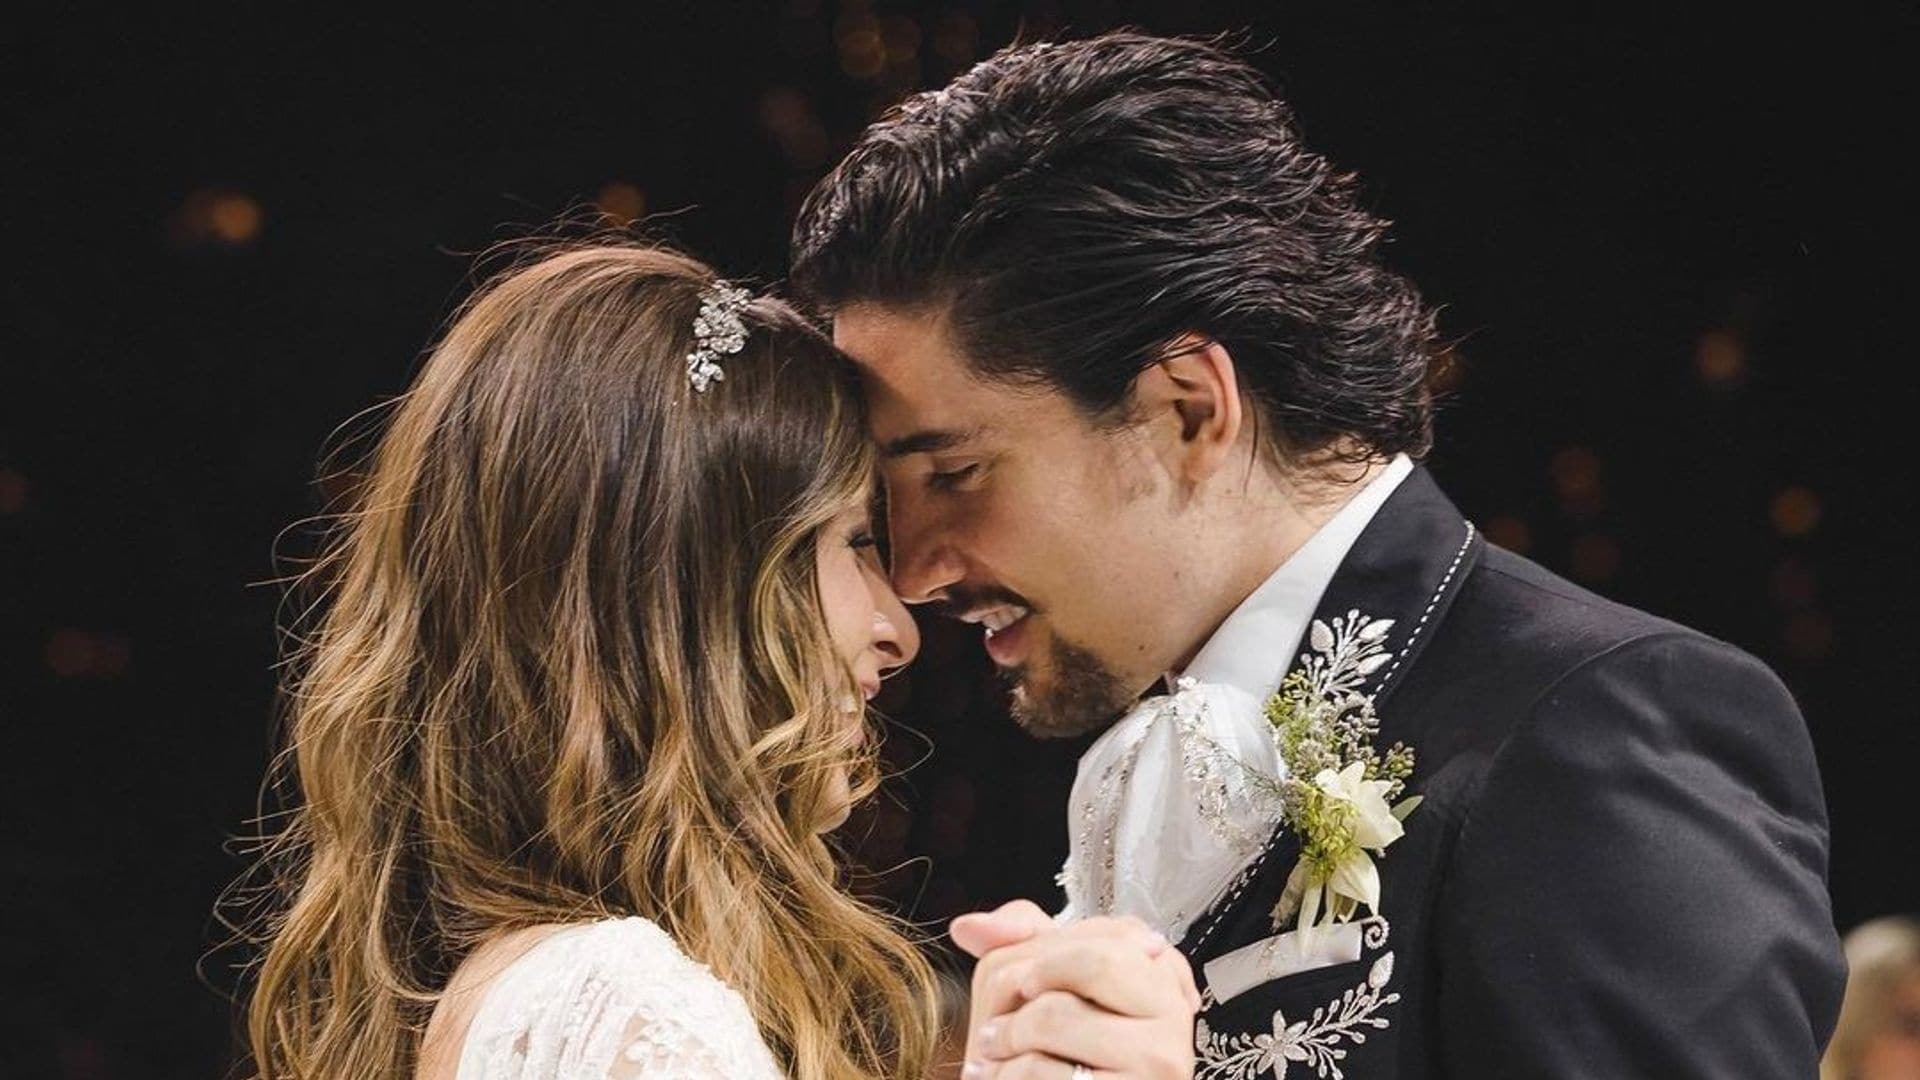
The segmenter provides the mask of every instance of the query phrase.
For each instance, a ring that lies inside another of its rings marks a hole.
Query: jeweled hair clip
[[[725,374],[718,361],[721,357],[737,354],[745,347],[748,331],[741,314],[752,299],[749,291],[717,280],[705,293],[694,326],[696,348],[686,356],[688,381],[696,393],[704,393],[714,381],[724,380]]]

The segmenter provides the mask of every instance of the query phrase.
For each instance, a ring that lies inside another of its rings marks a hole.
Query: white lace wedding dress
[[[632,917],[570,926],[543,939],[492,979],[461,1043],[457,1080],[628,1080],[632,1078],[775,1078],[781,1075],[743,999],[704,966],[688,958],[665,932],[645,918]]]

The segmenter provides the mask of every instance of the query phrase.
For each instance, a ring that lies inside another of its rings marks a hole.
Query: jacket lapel
[[[1474,527],[1462,517],[1424,468],[1416,468],[1386,501],[1352,546],[1316,608],[1314,622],[1331,625],[1336,618],[1350,622],[1357,615],[1370,620],[1393,619],[1387,640],[1394,657],[1369,677],[1362,692],[1371,694],[1382,723],[1382,744],[1391,744],[1392,713],[1388,700],[1418,659],[1485,544]],[[1267,867],[1290,868],[1299,855],[1299,839],[1284,825],[1207,915],[1195,921],[1179,947],[1197,962],[1230,950],[1249,934],[1248,918],[1266,919],[1266,912],[1239,912],[1242,896]]]

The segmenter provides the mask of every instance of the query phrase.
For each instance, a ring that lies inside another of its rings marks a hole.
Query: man
[[[1415,463],[1431,446],[1432,312],[1376,255],[1384,224],[1357,207],[1349,181],[1297,141],[1286,109],[1252,68],[1207,44],[1115,33],[1088,41],[1010,49],[879,123],[810,197],[796,226],[794,280],[863,369],[887,480],[894,580],[903,597],[980,624],[1022,722],[1039,736],[1108,731],[1083,760],[1070,818],[1069,915],[1133,915],[1178,944],[1202,992],[1199,1017],[1147,931],[1099,917],[1055,928],[1022,908],[956,922],[955,939],[981,954],[968,1049],[972,1075],[1426,1076],[1812,1077],[1837,1010],[1844,971],[1826,897],[1824,802],[1803,720],[1779,682],[1757,661],[1709,637],[1596,597],[1485,541]],[[1378,718],[1373,741],[1311,778],[1325,796],[1360,806],[1360,758],[1402,743],[1414,754],[1403,832],[1375,813],[1365,865],[1329,879],[1287,810],[1198,752],[1228,746],[1248,772],[1284,780],[1261,710],[1292,669],[1294,700]]]

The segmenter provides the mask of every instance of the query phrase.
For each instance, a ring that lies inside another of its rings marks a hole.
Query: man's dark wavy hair
[[[958,345],[982,376],[1060,388],[1097,420],[1123,419],[1134,379],[1185,332],[1196,331],[1225,345],[1284,457],[1324,451],[1349,436],[1374,453],[1424,455],[1432,441],[1432,407],[1426,376],[1435,345],[1434,315],[1407,280],[1383,267],[1377,251],[1387,223],[1357,206],[1353,178],[1301,144],[1288,109],[1257,70],[1212,43],[1118,31],[1086,40],[1009,47],[940,90],[915,95],[867,130],[858,145],[806,199],[793,231],[793,284],[804,299],[827,313],[854,303],[944,307]]]

